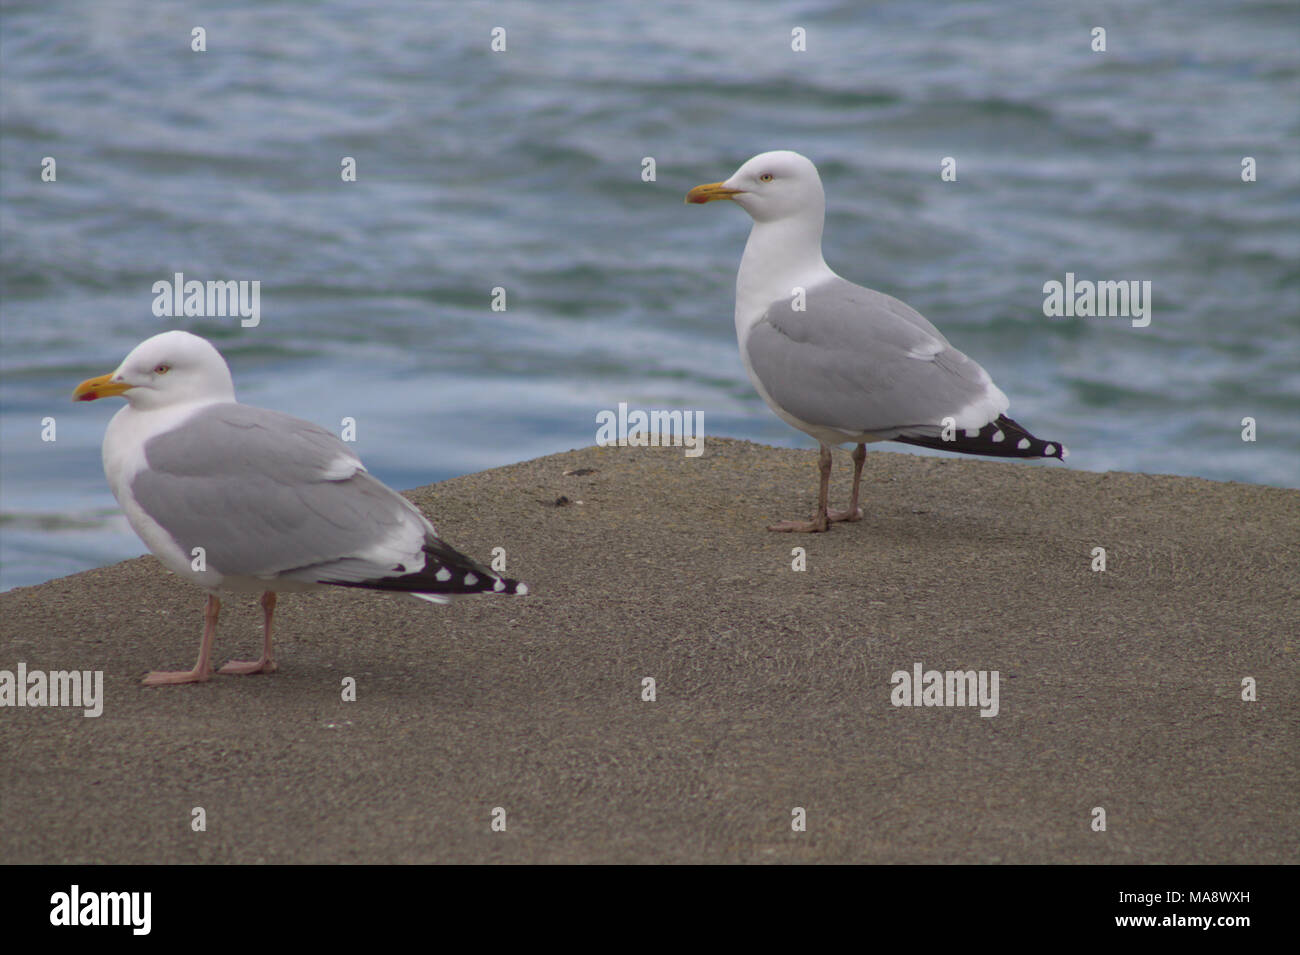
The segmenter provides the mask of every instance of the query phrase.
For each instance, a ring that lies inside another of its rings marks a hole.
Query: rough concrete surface
[[[177,687],[141,688],[144,671],[192,666],[201,630],[202,593],[147,557],[0,595],[0,668],[104,670],[104,715],[63,708],[0,708],[0,856],[6,862],[908,862],[1200,863],[1300,861],[1297,647],[1300,615],[1300,491],[1201,480],[883,453],[868,454],[863,521],[819,535],[771,535],[765,524],[812,513],[817,455],[710,437],[698,459],[677,448],[587,448],[448,481],[410,493],[453,545],[487,562],[496,546],[534,593],[522,598],[469,597],[446,607],[351,589],[280,597],[276,673]],[[892,673],[924,669],[999,671],[999,713],[988,719],[973,707],[894,707]],[[255,654],[261,635],[255,595],[225,599],[215,661]],[[851,467],[837,452],[831,503],[844,505]],[[1258,701],[1241,700],[1244,677],[1257,680]],[[806,548],[806,571],[792,571],[792,547]],[[356,679],[357,701],[342,701],[341,680]],[[193,808],[206,810],[207,831],[191,831]],[[806,809],[807,831],[792,831],[793,808]],[[1106,810],[1106,832],[1091,830],[1094,806]],[[506,832],[491,831],[493,808],[505,809]],[[1093,571],[1093,548],[1106,548],[1106,571]],[[642,701],[643,678],[656,680],[656,701]]]

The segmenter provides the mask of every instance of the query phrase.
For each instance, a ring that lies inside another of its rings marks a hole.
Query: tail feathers
[[[928,448],[987,456],[1031,458],[1055,458],[1063,460],[1069,452],[1058,442],[1049,442],[1036,438],[1011,418],[1002,415],[974,433],[959,429],[946,441],[941,434],[932,435],[900,435],[892,440]]]
[[[527,584],[505,577],[487,568],[434,537],[427,537],[422,549],[425,559],[424,567],[417,572],[403,573],[404,568],[401,564],[394,568],[391,575],[359,581],[322,581],[340,586],[403,592],[434,603],[448,603],[451,596],[484,593],[523,595],[528,593]]]

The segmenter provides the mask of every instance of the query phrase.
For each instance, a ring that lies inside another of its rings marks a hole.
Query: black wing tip
[[[425,565],[420,571],[360,581],[324,581],[333,584],[367,589],[392,591],[437,597],[486,593],[506,595],[526,595],[530,590],[525,583],[499,574],[482,566],[471,558],[455,550],[440,539],[426,540],[424,547]],[[404,569],[400,565],[394,569],[395,574]]]
[[[1052,458],[1064,461],[1069,449],[1059,442],[1038,439],[1012,419],[1001,414],[996,420],[987,424],[974,434],[959,429],[946,441],[942,436],[918,435],[914,436],[900,435],[892,440],[917,446],[976,455],[1033,459]]]
[[[496,575],[454,574],[447,581],[439,581],[435,577],[421,573],[401,576],[360,581],[321,581],[330,585],[440,597],[483,594],[518,595],[526,595],[531,591],[524,582]]]

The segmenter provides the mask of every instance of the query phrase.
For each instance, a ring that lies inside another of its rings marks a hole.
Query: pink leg
[[[220,603],[216,595],[209,595],[205,607],[204,615],[205,623],[198,660],[192,671],[155,671],[148,673],[142,681],[143,685],[151,686],[203,682],[209,680],[212,674],[210,663],[211,652],[219,613]]]
[[[275,592],[265,591],[260,601],[264,612],[264,647],[262,657],[256,661],[244,661],[232,660],[220,668],[219,673],[242,675],[276,672],[278,667],[272,655],[272,618],[277,599]]]
[[[859,443],[852,455],[855,464],[851,501],[849,507],[844,511],[833,510],[829,512],[828,517],[831,522],[855,522],[862,519],[863,513],[859,505],[859,490],[862,471],[865,458],[865,444]]]
[[[796,521],[785,521],[767,528],[769,531],[780,532],[807,533],[823,532],[829,530],[828,505],[828,489],[832,463],[831,450],[822,443],[819,456],[820,479],[818,509],[812,520],[804,522]]]

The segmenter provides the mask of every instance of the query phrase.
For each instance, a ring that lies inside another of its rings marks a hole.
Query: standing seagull
[[[867,442],[891,440],[971,454],[1026,458],[1065,457],[1064,447],[1037,439],[1003,413],[1010,402],[982,367],[958,350],[923,316],[896,298],[848,282],[829,268],[820,251],[826,199],[815,164],[796,152],[774,150],[748,160],[726,181],[695,186],[685,197],[688,204],[732,199],[755,220],[737,275],[735,321],[742,360],[758,393],[781,419],[820,442],[820,483],[818,509],[812,521],[786,521],[768,528],[774,532],[826,532],[831,522],[860,520],[859,487]],[[832,462],[830,447],[857,441],[852,499],[846,511],[828,511],[828,486]]]
[[[144,685],[202,682],[211,678],[210,658],[220,604],[218,591],[263,591],[264,649],[259,661],[229,661],[220,673],[248,674],[274,671],[272,621],[277,591],[303,591],[331,585],[403,592],[434,603],[447,603],[451,595],[487,592],[524,595],[527,586],[497,574],[444,544],[429,521],[407,500],[369,475],[356,455],[334,435],[310,422],[236,402],[230,369],[213,344],[187,332],[169,330],[137,345],[114,372],[80,383],[72,397],[80,402],[121,395],[128,403],[110,420],[103,445],[104,469],[111,488],[134,530],[167,568],[208,590],[199,659],[192,671],[148,673]]]

